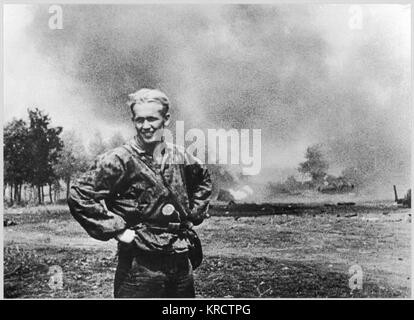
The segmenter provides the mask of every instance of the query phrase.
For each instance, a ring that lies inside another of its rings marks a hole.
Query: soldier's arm
[[[190,155],[187,158],[185,169],[186,175],[186,179],[189,189],[190,197],[191,213],[187,219],[195,225],[201,224],[203,220],[207,217],[207,213],[210,201],[212,190],[212,183],[211,178],[206,165],[202,164],[200,160]]]
[[[95,163],[91,170],[86,173],[71,187],[68,202],[71,214],[81,225],[87,232],[91,236],[96,239],[106,241],[119,235],[126,229],[126,222],[122,217],[108,211],[105,204],[105,200],[116,192],[117,188],[125,177],[125,169],[123,161],[115,153],[102,155]]]

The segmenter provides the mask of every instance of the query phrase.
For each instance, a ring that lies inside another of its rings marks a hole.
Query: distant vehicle
[[[403,207],[411,208],[411,189],[408,190],[404,198],[400,199],[399,200],[396,187],[395,185],[393,186],[394,190],[395,202]]]
[[[326,175],[322,184],[320,184],[317,188],[318,191],[322,193],[332,193],[330,194],[339,193],[345,193],[352,192],[354,188],[354,185],[352,184],[344,178],[342,177],[335,177],[330,175]]]

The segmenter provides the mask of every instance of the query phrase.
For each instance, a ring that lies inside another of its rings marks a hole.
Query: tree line
[[[355,167],[350,166],[343,169],[339,176],[328,174],[329,164],[324,155],[322,144],[315,144],[307,148],[304,156],[306,160],[299,164],[297,171],[302,177],[302,181],[297,180],[295,176],[293,175],[288,176],[285,181],[276,183],[272,182],[268,183],[269,196],[279,193],[287,193],[294,194],[306,190],[315,190],[326,193],[337,193],[355,191],[363,185],[365,177],[363,171]]]
[[[52,126],[49,115],[36,108],[32,110],[28,109],[28,120],[15,118],[6,124],[3,131],[4,141],[3,149],[4,153],[4,187],[3,194],[6,204],[11,205],[30,202],[44,203],[47,195],[51,204],[62,199],[61,191],[65,190],[67,199],[71,182],[90,167],[91,163],[97,155],[122,144],[125,140],[120,133],[115,133],[108,142],[104,141],[100,133],[96,132],[86,151],[82,141],[75,131],[64,131],[62,126]]]

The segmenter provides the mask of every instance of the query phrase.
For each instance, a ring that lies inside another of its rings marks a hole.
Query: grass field
[[[411,222],[410,209],[398,209],[389,202],[362,208],[357,207],[339,211],[304,212],[300,215],[283,215],[252,217],[212,217],[196,228],[203,243],[204,261],[195,272],[197,297],[243,297],[258,298],[281,297],[285,298],[324,297],[338,298],[357,297],[392,297],[407,298],[411,296]],[[113,279],[117,261],[115,241],[103,242],[90,238],[70,215],[65,206],[47,206],[43,207],[5,209],[5,216],[18,224],[4,228],[4,297],[9,298],[112,298]],[[362,289],[351,290],[349,284],[351,276],[350,268],[357,264],[362,270]],[[59,290],[49,285],[53,266],[59,266],[62,271],[63,286]]]

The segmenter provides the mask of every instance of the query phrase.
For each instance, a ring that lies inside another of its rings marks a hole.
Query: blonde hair
[[[128,95],[129,100],[128,104],[133,115],[134,113],[133,107],[137,104],[141,104],[151,102],[155,102],[160,104],[164,107],[162,111],[164,115],[169,111],[169,107],[170,103],[168,98],[163,92],[159,91],[161,90],[144,88],[139,90],[134,93]]]

